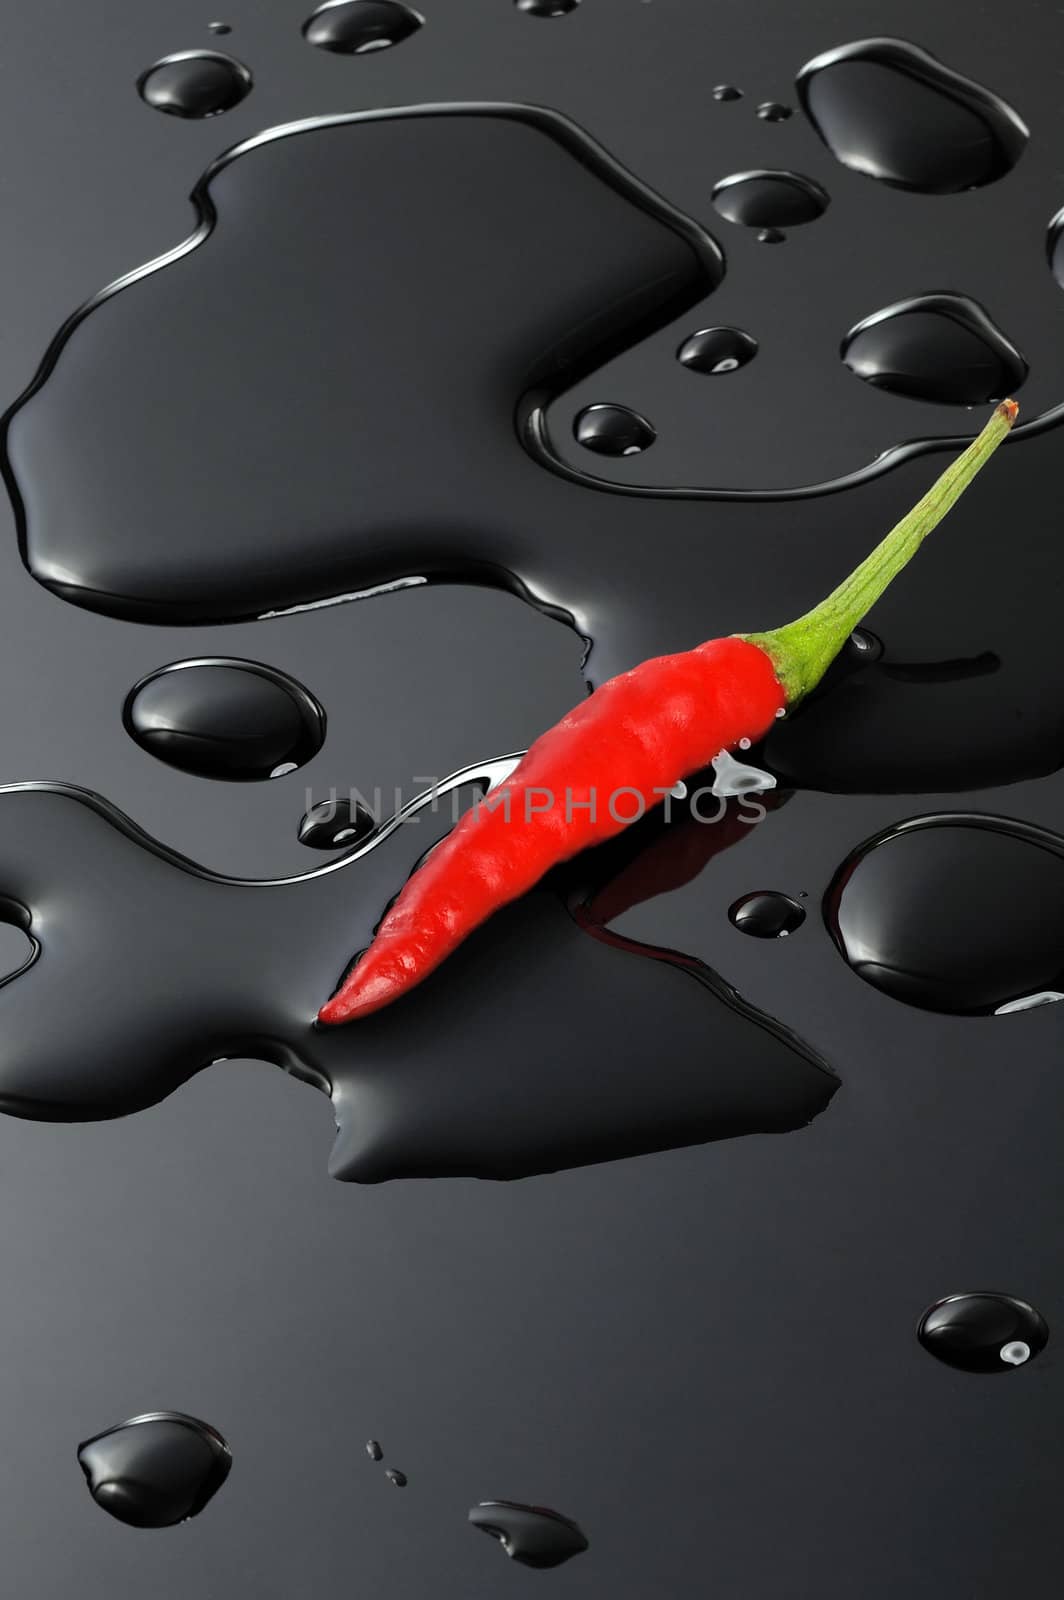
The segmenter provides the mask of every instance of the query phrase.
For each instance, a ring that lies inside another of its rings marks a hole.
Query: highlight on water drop
[[[597,453],[616,457],[640,454],[651,446],[656,438],[656,431],[647,419],[629,408],[620,405],[600,403],[588,406],[579,413],[574,424],[574,436],[582,446]]]
[[[141,1529],[171,1527],[198,1515],[226,1481],[233,1461],[230,1448],[220,1433],[210,1425],[183,1413],[163,1411],[136,1416],[91,1438],[78,1447],[78,1460],[95,1503],[118,1521]]]
[[[739,328],[720,326],[702,329],[688,337],[679,348],[676,359],[691,371],[708,375],[723,375],[737,370],[752,361],[758,350],[758,341]]]
[[[327,52],[350,55],[365,55],[390,48],[409,38],[423,26],[425,20],[421,13],[398,0],[326,0],[304,22],[302,32],[307,42]]]
[[[253,86],[252,74],[246,66],[227,54],[208,50],[180,52],[163,57],[143,72],[137,81],[137,90],[144,102],[162,113],[185,119],[203,119],[219,115],[234,108],[246,98]]]
[[[732,925],[745,934],[761,939],[777,939],[791,936],[806,920],[806,909],[795,899],[779,891],[757,890],[742,896],[729,907],[728,915]]]
[[[784,170],[757,169],[733,174],[720,180],[712,191],[711,202],[719,214],[727,220],[747,227],[771,230],[808,224],[822,215],[830,203],[830,197],[820,184],[802,174]]]
[[[961,1371],[983,1376],[1018,1370],[1040,1354],[1049,1340],[1049,1328],[1043,1316],[1029,1303],[1009,1294],[981,1292],[954,1294],[937,1301],[925,1311],[918,1324],[917,1337],[925,1350],[943,1363]]]
[[[944,292],[923,295],[891,304],[871,314],[851,328],[842,341],[841,354],[844,364],[865,382],[900,396],[942,404],[972,406],[995,403],[1016,393],[1029,375],[1028,363],[979,302],[961,294]]]

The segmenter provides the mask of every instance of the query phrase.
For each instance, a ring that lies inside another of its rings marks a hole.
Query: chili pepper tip
[[[1009,398],[1002,401],[997,408],[999,414],[1003,415],[1008,421],[1010,425],[1014,422],[1019,411],[1019,405],[1014,399]]]

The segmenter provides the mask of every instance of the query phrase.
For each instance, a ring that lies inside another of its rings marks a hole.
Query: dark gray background
[[[67,1128],[0,1120],[3,1283],[0,1425],[8,1465],[0,1519],[7,1587],[17,1595],[226,1600],[354,1592],[454,1600],[542,1590],[582,1596],[971,1597],[1054,1583],[1060,1566],[1061,1371],[1053,1343],[1033,1367],[993,1383],[950,1372],[921,1353],[912,1329],[927,1302],[961,1288],[1000,1287],[1033,1300],[1054,1327],[1061,1322],[1060,1015],[1049,1009],[995,1023],[932,1017],[891,1004],[845,971],[815,916],[788,943],[764,945],[734,933],[724,912],[737,893],[767,884],[817,897],[846,850],[887,821],[937,804],[937,796],[860,799],[807,795],[688,889],[628,916],[623,930],[698,954],[826,1053],[845,1081],[829,1112],[805,1133],[696,1149],[505,1186],[449,1181],[357,1189],[328,1182],[329,1104],[272,1068],[234,1063],[204,1074],[161,1107],[123,1122]],[[1040,156],[1025,232],[1005,299],[1026,322],[1008,330],[1055,362],[1059,329],[1038,230],[1064,197],[1064,166],[1044,154],[1058,140],[1064,13],[1051,5],[599,0],[553,22],[520,16],[507,0],[424,0],[427,27],[396,51],[353,61],[306,47],[300,6],[235,4],[222,42],[187,0],[43,0],[8,11],[0,74],[6,248],[0,260],[3,393],[14,399],[62,318],[90,292],[184,236],[192,220],[185,196],[214,154],[263,127],[300,116],[428,100],[523,99],[558,106],[669,198],[713,227],[708,191],[724,172],[780,159],[828,181],[837,203],[836,272],[804,268],[773,285],[751,240],[714,230],[751,268],[706,319],[751,323],[759,295],[781,331],[804,328],[808,303],[848,325],[845,193],[860,181],[838,172],[806,127],[757,123],[758,99],[790,98],[793,71],[826,46],[878,31],[909,36],[1004,93],[1031,122]],[[97,788],[167,842],[222,870],[265,874],[312,864],[294,839],[306,787],[393,785],[522,745],[581,694],[578,640],[505,594],[456,588],[413,591],[273,623],[171,632],[88,616],[44,593],[20,569],[10,530],[1,547],[2,781],[59,777]],[[229,789],[165,771],[128,743],[119,723],[134,636],[142,648],[136,674],[187,654],[247,654],[291,671],[323,699],[331,720],[326,748],[306,771],[269,785]],[[77,1441],[122,1417],[166,1406],[200,1414],[227,1434],[236,1455],[231,1481],[200,1520],[170,1533],[137,1533],[108,1520],[88,1499],[74,1456]],[[184,124],[143,107],[133,80],[158,55],[199,45],[229,48],[255,72],[255,92],[223,120]],[[469,1504],[496,1495],[557,1505],[586,1527],[592,1551],[552,1576],[525,1573],[463,1523]],[[806,347],[798,341],[744,424],[748,461],[769,450],[775,482],[803,481],[812,439],[783,437]],[[681,403],[667,334],[639,377],[665,438],[709,430],[716,401],[694,379]],[[975,795],[974,803],[1059,826],[1060,779]],[[902,235],[886,193],[882,251],[900,295],[907,250],[928,273],[920,229]],[[715,481],[711,463],[661,450],[646,481]],[[849,466],[866,457],[867,413],[837,417]],[[370,1433],[411,1479],[399,1494],[362,1452]],[[709,90],[726,79],[747,91],[739,106],[716,106]]]

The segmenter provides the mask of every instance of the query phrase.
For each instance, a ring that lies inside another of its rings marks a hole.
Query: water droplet
[[[149,675],[132,688],[122,712],[125,729],[143,750],[169,765],[192,775],[231,781],[260,781],[302,766],[320,750],[325,734],[325,713],[315,699],[293,679],[276,670],[253,662],[218,657],[176,662]]]
[[[302,31],[305,39],[317,47],[333,53],[359,55],[386,49],[404,41],[420,29],[424,21],[421,14],[397,0],[326,0],[304,23]]]
[[[1015,111],[991,91],[953,71],[929,53],[903,40],[885,38],[857,41],[829,51],[808,62],[798,74],[797,86],[802,105],[823,142],[843,165],[895,187],[933,194],[955,193],[989,184],[1010,171],[1025,147],[1030,133]]]
[[[407,1475],[399,1469],[391,1468],[386,1471],[385,1476],[396,1488],[405,1488],[408,1483]]]
[[[748,750],[751,746],[751,740],[746,737],[739,740],[739,748],[743,750]]]
[[[1058,285],[1064,288],[1064,208],[1052,218],[1049,228],[1047,240],[1047,252],[1052,273]]]
[[[925,1312],[918,1326],[918,1338],[925,1349],[944,1363],[963,1371],[980,1374],[1001,1373],[1025,1364],[1044,1349],[1049,1337],[1049,1329],[1041,1315],[1027,1302],[1005,1294],[984,1292],[952,1295],[937,1302]]]
[[[355,799],[339,798],[316,803],[305,814],[299,826],[298,834],[299,842],[313,849],[326,850],[348,847],[369,837],[376,827],[375,819],[368,809]]]
[[[923,1009],[959,1015],[985,1015],[1022,1008],[1064,989],[1064,840],[1058,834],[1010,819],[974,813],[947,813],[910,819],[885,830],[860,845],[838,869],[825,897],[825,917],[839,951],[859,977],[894,998]]]
[[[627,407],[611,404],[593,404],[581,411],[575,420],[574,433],[578,442],[586,448],[600,454],[615,456],[624,456],[642,453],[654,443],[656,436],[654,428],[646,419]]]
[[[79,1445],[78,1459],[95,1503],[117,1520],[137,1528],[159,1528],[175,1525],[199,1514],[226,1480],[231,1466],[231,1451],[222,1436],[207,1424],[178,1412],[158,1412],[135,1417]]]
[[[778,891],[755,891],[745,895],[733,903],[728,912],[729,919],[736,928],[749,935],[763,939],[773,939],[787,936],[801,926],[806,917],[805,908],[789,896]]]
[[[761,120],[772,123],[777,123],[790,119],[794,113],[792,108],[780,102],[768,101],[760,104],[757,108],[757,115]]]
[[[728,176],[716,184],[711,195],[712,204],[720,215],[731,222],[754,228],[775,229],[806,224],[821,216],[830,203],[830,197],[822,187],[804,175],[782,170],[757,169]]]
[[[776,244],[784,242],[786,235],[780,230],[773,228],[761,229],[757,234],[757,238],[758,242],[768,244]]]
[[[773,775],[737,760],[727,751],[721,751],[712,761],[714,776],[712,790],[714,794],[723,797],[735,797],[749,793],[770,791],[777,786],[777,780]]]
[[[520,11],[532,16],[552,18],[562,16],[571,13],[580,4],[580,0],[515,0],[516,7]]]
[[[848,642],[848,649],[851,657],[866,661],[877,660],[883,655],[883,645],[881,640],[869,630],[861,627],[853,631]]]
[[[742,91],[734,85],[728,84],[719,84],[712,90],[713,97],[716,101],[724,103],[737,101],[742,98]]]
[[[470,1523],[497,1540],[510,1558],[526,1566],[542,1569],[555,1567],[588,1549],[588,1541],[576,1523],[559,1513],[543,1508],[506,1501],[482,1502],[470,1510],[468,1517]]]
[[[252,75],[244,65],[228,55],[212,51],[188,51],[173,54],[159,60],[146,70],[137,81],[138,92],[147,105],[167,114],[187,119],[202,119],[221,114],[233,108],[246,98],[253,85]]]
[[[758,352],[758,341],[744,331],[733,327],[711,327],[699,331],[687,338],[677,352],[679,361],[690,370],[701,374],[716,375],[732,372],[750,362]]]
[[[375,1439],[370,1439],[366,1445],[366,1451],[371,1460],[375,1462],[380,1462],[383,1458],[383,1451],[379,1442]]]
[[[842,361],[862,380],[893,393],[940,404],[983,405],[1005,398],[1020,388],[1028,374],[1028,363],[978,302],[954,293],[936,293],[898,302],[872,314],[850,330],[842,343]]]
[[[225,35],[232,32],[231,25],[221,21],[213,21],[208,24],[208,30],[213,33],[219,35]]]

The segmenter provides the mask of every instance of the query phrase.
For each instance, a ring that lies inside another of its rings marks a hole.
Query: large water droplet
[[[729,919],[736,928],[751,936],[763,939],[775,939],[789,936],[801,926],[806,917],[805,908],[796,900],[781,892],[764,890],[747,893],[729,907]]]
[[[117,1520],[138,1528],[160,1528],[174,1525],[199,1514],[225,1481],[231,1468],[231,1454],[225,1439],[206,1423],[180,1413],[160,1412],[135,1417],[79,1445],[78,1459],[95,1502]]]
[[[299,842],[309,847],[321,850],[347,848],[368,838],[376,828],[376,821],[370,811],[357,800],[339,798],[316,803],[305,813],[298,830]]]
[[[1019,158],[1030,133],[1015,111],[991,91],[953,71],[927,52],[900,39],[879,38],[854,42],[824,53],[807,63],[798,74],[797,85],[802,105],[824,143],[843,165],[896,187],[927,193],[954,193],[986,185],[1007,173]]]
[[[418,12],[397,0],[326,0],[304,23],[302,31],[307,42],[329,52],[352,55],[359,55],[386,49],[407,39],[423,25],[424,19]]]
[[[782,103],[773,101],[767,101],[757,105],[757,116],[763,121],[774,123],[782,122],[791,118],[793,114],[792,108]]]
[[[830,202],[830,197],[820,185],[801,174],[780,170],[759,169],[734,174],[718,182],[712,191],[711,200],[717,212],[727,220],[753,228],[776,229],[809,223],[823,214]]]
[[[515,0],[517,9],[527,14],[539,17],[558,17],[571,13],[580,4],[580,0]]]
[[[840,348],[844,363],[865,382],[897,394],[941,404],[984,405],[1012,395],[1023,383],[1029,371],[1028,363],[979,303],[962,295],[937,292],[889,305],[852,327]]]
[[[687,368],[698,373],[714,375],[729,373],[749,363],[757,353],[759,343],[751,335],[735,327],[713,327],[698,331],[685,340],[678,350],[678,359]]]
[[[207,658],[170,664],[137,683],[127,698],[122,715],[126,730],[142,749],[167,764],[196,776],[233,781],[259,781],[302,766],[320,750],[325,734],[325,714],[318,702],[295,679],[261,664],[234,659]]]
[[[1049,1338],[1049,1328],[1038,1311],[1026,1302],[1006,1294],[983,1292],[952,1295],[937,1302],[925,1312],[918,1326],[918,1339],[928,1352],[948,1365],[970,1373],[987,1374],[1007,1372],[1025,1364],[1043,1350]]]
[[[575,437],[584,447],[597,453],[612,456],[624,456],[642,453],[654,443],[656,436],[654,428],[646,419],[627,407],[611,404],[593,404],[580,412],[575,421],[574,428]]]
[[[510,1558],[526,1566],[542,1569],[555,1567],[588,1549],[588,1541],[576,1523],[559,1513],[548,1509],[506,1501],[488,1501],[475,1506],[468,1513],[469,1522],[497,1540]]]
[[[212,51],[187,51],[164,57],[147,69],[137,81],[138,92],[148,105],[167,114],[187,119],[203,119],[228,111],[245,99],[253,85],[252,75],[246,67],[229,55]]]
[[[837,947],[856,974],[889,996],[924,1009],[954,1014],[989,1015],[1005,1008],[1016,1010],[1064,989],[1064,838],[1012,819],[969,813],[945,814],[914,818],[891,827],[860,845],[839,868],[825,897],[825,916]]]

